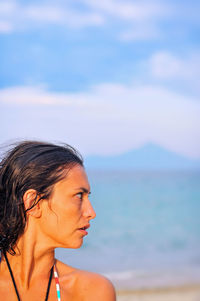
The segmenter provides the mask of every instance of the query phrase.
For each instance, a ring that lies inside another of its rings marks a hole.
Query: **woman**
[[[79,248],[82,244],[91,220],[95,217],[95,213],[88,197],[90,193],[90,188],[80,155],[69,145],[60,146],[47,143],[30,141],[20,143],[10,150],[1,162],[0,171],[0,246],[2,257],[0,267],[0,299],[12,301],[18,300],[25,301],[50,300],[48,301],[63,300],[111,301],[115,300],[115,291],[110,281],[100,275],[71,267],[55,259],[54,248]]]

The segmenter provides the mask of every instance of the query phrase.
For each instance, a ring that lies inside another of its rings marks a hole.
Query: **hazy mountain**
[[[88,156],[85,160],[85,164],[86,168],[91,169],[127,169],[146,170],[146,169],[150,170],[171,169],[175,170],[180,169],[200,169],[200,160],[190,159],[173,152],[167,150],[159,146],[149,143],[138,149],[133,150],[116,156]]]

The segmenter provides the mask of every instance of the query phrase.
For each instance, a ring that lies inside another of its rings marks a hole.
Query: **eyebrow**
[[[82,190],[84,193],[91,194],[91,191],[84,187],[80,187],[75,190]]]

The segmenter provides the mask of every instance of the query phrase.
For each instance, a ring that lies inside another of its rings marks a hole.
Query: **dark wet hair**
[[[49,143],[34,141],[23,141],[13,146],[5,155],[0,164],[0,250],[8,251],[11,254],[15,254],[13,247],[14,247],[19,236],[23,234],[26,223],[26,211],[31,209],[36,203],[42,199],[47,199],[51,196],[53,185],[66,176],[66,170],[68,170],[77,164],[83,166],[83,160],[79,153],[74,148],[67,144],[57,145]],[[29,189],[33,189],[38,193],[32,206],[25,211],[23,200],[23,194]]]

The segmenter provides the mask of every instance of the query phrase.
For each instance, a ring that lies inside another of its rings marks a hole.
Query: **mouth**
[[[79,230],[85,235],[89,234],[88,233],[86,230],[91,226],[88,224],[78,229]]]

